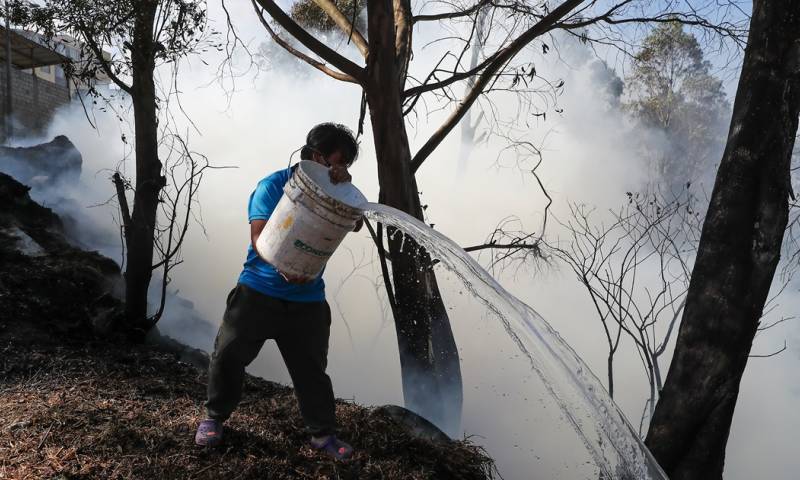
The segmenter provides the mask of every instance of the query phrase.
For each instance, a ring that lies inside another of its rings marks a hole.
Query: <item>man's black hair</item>
[[[349,167],[358,157],[359,146],[351,130],[343,125],[329,122],[317,125],[310,130],[306,138],[306,145],[301,149],[300,156],[301,160],[311,160],[314,152],[320,153],[324,156],[330,155],[339,149]]]

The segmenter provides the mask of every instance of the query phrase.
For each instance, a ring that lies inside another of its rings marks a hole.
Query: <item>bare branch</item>
[[[465,252],[477,251],[487,249],[516,249],[523,250],[527,249],[540,251],[541,247],[542,246],[538,243],[529,244],[525,243],[512,243],[514,242],[506,244],[492,243],[478,245],[464,248]]]
[[[747,28],[740,27],[728,22],[716,24],[701,16],[693,13],[667,12],[652,16],[614,18],[613,14],[622,4],[615,6],[603,15],[579,21],[559,23],[557,28],[568,30],[581,29],[593,24],[604,23],[610,25],[641,24],[654,23],[679,23],[685,25],[698,27],[713,31],[731,39],[738,45],[742,47],[746,44]]]
[[[125,183],[117,170],[112,176],[112,182],[114,183],[116,190],[122,218],[122,223],[123,231],[127,232],[131,224],[131,217],[125,191]]]
[[[104,58],[102,50],[98,45],[94,36],[85,25],[81,24],[80,26],[80,30],[84,39],[92,51],[96,58],[96,60],[106,74],[117,86],[128,94],[132,94],[132,87],[119,78],[112,69],[109,61]]]
[[[669,323],[667,332],[664,337],[661,343],[654,352],[656,356],[663,354],[670,339],[675,326],[680,318],[682,314],[686,301],[686,297],[684,296],[683,299],[677,309],[675,309],[674,313]],[[688,291],[689,290],[684,290],[683,295]]]
[[[226,41],[223,42],[225,54],[217,69],[218,75],[218,81],[227,98],[227,105],[230,106],[233,94],[236,89],[236,84],[237,78],[244,76],[256,64],[253,53],[237,31],[230,13],[226,0],[221,0],[221,6],[225,16],[226,32]],[[249,60],[248,68],[244,72],[238,73],[234,68],[234,53],[237,49],[241,49]],[[224,81],[226,77],[230,80],[231,84],[230,88],[226,87]]]
[[[494,230],[483,244],[473,245],[463,249],[468,252],[478,252],[489,249],[493,252],[491,258],[491,267],[507,268],[511,263],[518,263],[520,267],[532,260],[537,261],[537,267],[541,260],[546,264],[549,259],[545,252],[542,236],[534,233],[526,233],[522,227],[514,226],[521,223],[517,217],[509,216],[500,221]]]
[[[426,21],[436,21],[463,17],[471,15],[484,6],[491,3],[489,0],[481,0],[473,6],[463,10],[436,14],[429,14],[427,15],[423,14],[414,16],[413,21],[414,23]]]
[[[317,39],[294,21],[272,0],[251,0],[259,5],[284,29],[306,47],[328,63],[330,63],[342,72],[356,80],[356,83],[361,83],[364,77],[364,69],[335,51]]]
[[[252,1],[258,17],[262,25],[267,31],[275,42],[291,54],[313,67],[331,77],[338,80],[353,83],[359,83],[357,79],[349,75],[332,69],[325,64],[311,57],[296,49],[285,40],[278,35],[263,16],[263,10],[260,10],[255,0]]]
[[[787,316],[780,318],[780,319],[770,323],[763,326],[759,326],[757,329],[759,332],[767,330],[772,328],[782,323],[788,321],[793,320],[797,317],[793,316]]]
[[[760,354],[758,355],[754,354],[748,356],[751,358],[767,358],[775,356],[781,353],[787,349],[787,344],[785,340],[782,348],[769,354]]]
[[[500,53],[499,51],[487,58],[482,62],[474,67],[466,71],[455,73],[446,79],[432,83],[425,83],[408,89],[404,91],[403,95],[404,99],[413,96],[418,96],[423,93],[441,89],[460,81],[472,78],[488,66]],[[435,69],[429,74],[428,79],[432,78],[436,71]]]
[[[702,218],[695,214],[693,206],[694,197],[687,191],[668,200],[659,194],[642,194],[628,193],[628,204],[618,211],[612,212],[613,220],[609,225],[589,220],[595,210],[581,205],[570,205],[570,220],[561,223],[571,237],[566,245],[552,247],[555,255],[568,265],[590,296],[607,338],[609,354],[614,354],[619,344],[618,339],[613,343],[608,331],[613,327],[618,334],[625,333],[634,343],[650,387],[649,405],[654,404],[662,384],[660,360],[680,319],[684,309],[691,271],[690,262],[697,247]],[[666,328],[655,326],[667,320]]]
[[[348,18],[341,12],[333,1],[329,0],[313,0],[336,24],[348,37],[356,46],[364,58],[367,57],[369,50],[368,44],[362,34]]]
[[[474,86],[444,123],[430,138],[414,157],[411,166],[412,172],[416,172],[419,167],[457,124],[468,110],[481,94],[497,72],[506,64],[525,46],[539,36],[553,29],[557,22],[587,0],[567,0],[546,15],[532,27],[527,30],[504,48],[497,52],[476,81]]]

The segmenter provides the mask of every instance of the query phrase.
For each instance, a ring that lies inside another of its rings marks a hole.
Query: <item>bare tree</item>
[[[151,323],[156,324],[164,313],[167,294],[167,287],[171,280],[170,272],[183,262],[182,249],[190,224],[194,221],[202,226],[198,214],[199,207],[198,193],[204,173],[209,169],[220,168],[211,166],[207,157],[190,149],[184,136],[173,134],[163,134],[160,139],[167,153],[164,157],[164,169],[168,177],[167,188],[163,189],[159,200],[162,222],[156,226],[155,245],[158,260],[153,266],[153,270],[161,270],[160,300],[157,309],[151,316]]]
[[[668,198],[655,194],[628,194],[628,205],[611,213],[612,221],[606,225],[593,219],[597,212],[582,205],[570,205],[570,218],[561,223],[569,240],[551,247],[554,254],[568,265],[588,293],[603,328],[608,349],[607,366],[608,391],[614,397],[614,360],[623,337],[628,338],[636,348],[649,385],[649,397],[644,408],[651,413],[663,384],[660,362],[683,310],[694,256],[699,238],[702,215],[695,209],[693,197],[687,193]]]
[[[159,308],[155,316],[148,315],[147,296],[154,264],[154,251],[157,241],[157,217],[163,189],[167,184],[169,175],[159,157],[159,124],[169,120],[158,113],[165,110],[174,85],[161,86],[166,95],[161,95],[153,73],[159,65],[172,65],[173,71],[172,82],[176,79],[178,61],[209,42],[211,32],[207,28],[205,2],[201,0],[138,0],[112,1],[48,0],[44,7],[32,7],[29,18],[50,37],[64,32],[79,39],[83,58],[92,60],[69,64],[67,72],[71,77],[89,85],[89,94],[101,95],[93,86],[93,81],[99,74],[108,77],[115,86],[131,99],[134,118],[134,134],[136,173],[133,185],[133,207],[125,223],[124,239],[127,246],[125,308],[129,327],[141,331],[147,331],[154,325],[164,308]],[[163,252],[168,257],[174,257],[172,245]],[[163,264],[167,273],[170,267],[168,262]]]
[[[149,322],[153,324],[158,322],[165,310],[167,294],[167,286],[171,280],[170,271],[183,262],[181,251],[189,226],[196,217],[192,210],[199,207],[197,195],[204,172],[211,167],[206,157],[199,153],[190,151],[185,140],[176,134],[161,134],[162,144],[169,142],[164,160],[164,169],[168,174],[167,183],[160,193],[159,204],[162,219],[155,227],[154,247],[157,255],[156,263],[151,267],[153,271],[161,270],[160,298],[157,309],[149,318]],[[115,187],[117,201],[120,211],[122,233],[131,229],[131,219],[127,191],[133,190],[131,183],[118,169],[112,176],[112,181]]]

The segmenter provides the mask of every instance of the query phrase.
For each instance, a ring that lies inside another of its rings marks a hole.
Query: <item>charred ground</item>
[[[246,378],[244,402],[229,423],[226,445],[213,451],[194,446],[193,431],[203,414],[206,379],[204,370],[179,361],[179,354],[154,346],[133,342],[115,327],[114,302],[108,295],[121,276],[116,263],[100,255],[72,247],[64,237],[58,217],[30,199],[27,188],[0,172],[0,478],[14,479],[73,478],[167,479],[176,478],[297,478],[474,479],[491,477],[494,465],[480,448],[465,442],[434,442],[417,438],[382,409],[370,409],[342,400],[336,404],[343,437],[351,441],[358,452],[352,460],[337,463],[308,448],[292,389],[250,376]]]

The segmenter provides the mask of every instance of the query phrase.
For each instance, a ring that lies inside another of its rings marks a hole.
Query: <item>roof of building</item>
[[[69,58],[44,45],[30,39],[13,30],[11,32],[11,61],[13,65],[20,69],[29,69],[44,66],[61,64],[70,60]],[[6,63],[6,28],[0,25],[0,62]]]

